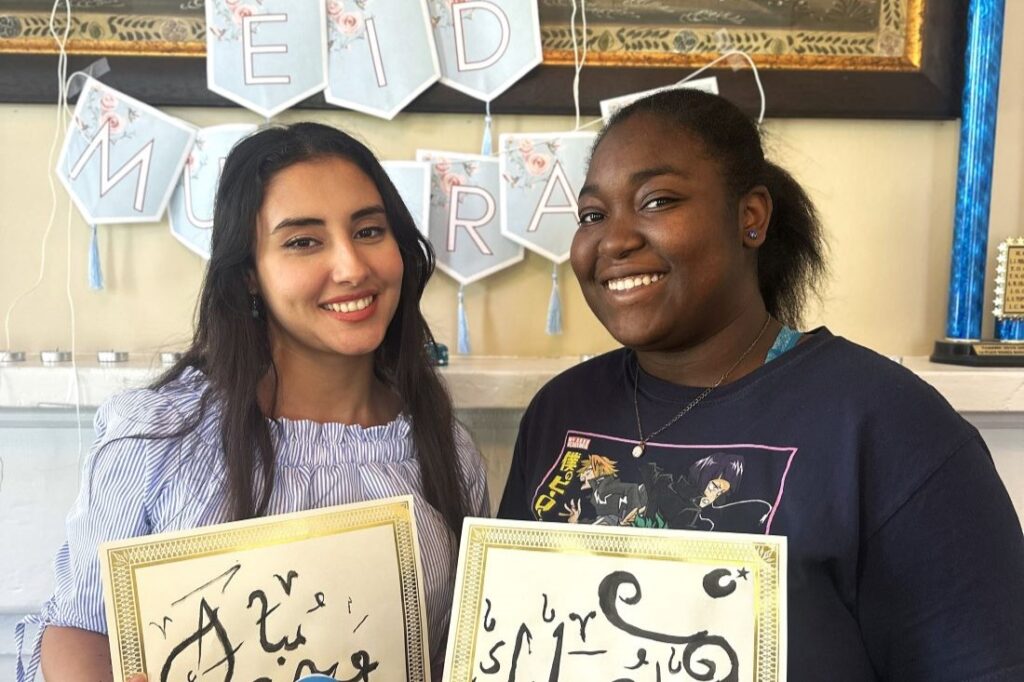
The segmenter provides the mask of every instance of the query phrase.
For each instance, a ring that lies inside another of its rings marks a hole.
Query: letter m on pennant
[[[111,175],[110,170],[110,125],[103,125],[89,143],[76,163],[70,170],[69,177],[73,180],[79,176],[92,156],[99,150],[100,162],[100,197],[104,196],[128,175],[137,169],[138,173],[134,195],[133,208],[139,212],[143,211],[145,197],[153,150],[154,141],[152,139]]]

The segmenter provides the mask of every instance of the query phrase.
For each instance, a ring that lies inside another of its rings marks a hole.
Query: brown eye
[[[284,246],[288,249],[302,250],[310,248],[314,246],[318,243],[315,239],[308,237],[297,237],[286,242]]]
[[[376,226],[360,228],[354,235],[355,239],[364,240],[370,240],[381,237],[386,233],[386,229],[384,227]]]
[[[588,210],[580,213],[578,220],[580,226],[589,225],[597,222],[603,218],[603,216],[599,211]]]
[[[643,206],[644,209],[658,209],[670,205],[676,201],[673,197],[656,197],[647,201]]]

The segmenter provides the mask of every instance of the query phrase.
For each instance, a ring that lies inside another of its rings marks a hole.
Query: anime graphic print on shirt
[[[600,434],[568,431],[560,452],[534,492],[531,503],[533,515],[537,520],[602,525],[668,528],[769,534],[777,508],[782,504],[785,480],[798,449],[749,444],[685,445],[648,442],[643,457],[633,458],[631,451],[638,441]]]

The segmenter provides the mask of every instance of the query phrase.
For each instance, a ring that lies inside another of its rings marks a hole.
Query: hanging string
[[[51,200],[51,209],[40,244],[39,272],[34,283],[16,297],[7,308],[4,321],[5,349],[12,350],[10,324],[12,315],[20,302],[39,287],[45,277],[48,240],[56,220],[57,202],[56,185],[54,179],[54,161],[59,142],[66,123],[66,106],[64,85],[67,71],[67,60],[66,45],[70,31],[70,1],[54,0],[49,19],[49,32],[56,42],[59,54],[57,68],[58,96],[56,104],[56,119],[54,135],[52,139],[47,162],[47,177]],[[59,35],[56,28],[56,14],[62,2],[65,7],[65,23],[63,33]]]
[[[762,82],[759,75],[759,70],[750,56],[745,52],[737,50],[730,50],[673,84],[674,86],[682,85],[721,61],[738,57],[745,59],[751,67],[760,98],[760,109],[758,119],[758,125],[763,124],[766,108],[766,98]],[[603,124],[604,118],[596,118],[578,128],[582,130]]]
[[[581,127],[580,98],[580,84],[581,72],[586,60],[588,46],[586,0],[581,0],[580,6],[582,21],[582,57],[578,47],[576,27],[577,0],[572,0],[572,12],[570,20],[571,37],[574,59],[574,75],[572,89],[574,105],[575,119],[574,130],[579,131]]]
[[[481,146],[481,155],[486,156],[492,156],[492,118],[490,108],[490,100],[485,103],[484,129]]]
[[[457,324],[458,328],[457,332],[458,336],[457,341],[458,352],[461,354],[470,354],[470,344],[468,323],[464,301],[464,286],[460,284],[457,296]]]
[[[67,105],[67,53],[66,48],[71,26],[71,9],[70,0],[54,0],[49,18],[48,29],[58,48],[57,79],[56,126],[48,157],[47,170],[48,181],[51,197],[51,209],[40,247],[40,267],[36,281],[16,298],[7,309],[4,322],[5,342],[10,350],[10,322],[13,311],[26,296],[36,290],[43,280],[45,274],[47,243],[56,219],[57,197],[54,179],[54,158],[59,141],[69,121],[69,113]],[[83,447],[80,390],[75,352],[76,346],[74,301],[71,296],[71,224],[72,202],[69,195],[67,205],[67,253],[66,294],[71,307],[72,387],[75,402],[76,428],[78,444],[78,459],[81,466]],[[39,622],[30,617],[16,626],[17,653],[16,677],[19,681],[35,679],[39,663],[38,657],[32,655],[26,668],[21,655],[24,638],[24,628],[26,624]],[[57,30],[57,13],[63,3],[64,24],[62,33]],[[33,649],[39,649],[43,632],[41,627],[36,633]]]
[[[89,277],[89,285],[92,290],[100,290],[104,289],[104,281],[101,266],[98,242],[97,226],[95,224],[91,226],[91,234],[88,265]]]
[[[549,303],[546,332],[549,335],[560,335],[562,332],[562,319],[559,282],[558,275],[558,264],[553,264],[551,277],[552,281],[552,286]]]
[[[750,66],[760,98],[760,109],[758,119],[758,125],[762,124],[764,119],[766,107],[766,99],[763,85],[760,78],[758,69],[754,61],[745,51],[739,50],[729,50],[724,52],[717,58],[678,81],[675,85],[681,85],[696,77],[701,73],[718,63],[724,60],[730,60],[737,56],[745,59]]]

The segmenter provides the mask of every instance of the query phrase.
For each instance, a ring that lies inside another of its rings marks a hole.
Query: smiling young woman
[[[451,603],[458,535],[465,515],[488,515],[486,480],[482,461],[467,432],[454,420],[450,399],[428,359],[426,343],[432,337],[418,305],[434,266],[433,254],[376,157],[354,138],[327,126],[305,123],[263,129],[238,144],[227,157],[218,188],[210,260],[201,292],[195,338],[180,362],[149,388],[123,393],[102,406],[96,416],[97,440],[87,457],[78,501],[68,517],[67,540],[56,558],[56,591],[42,610],[42,667],[47,680],[110,680],[110,663],[96,546],[103,541],[404,494],[415,496],[433,670],[440,674]]]
[[[788,667],[790,679],[861,682],[891,680],[926,682],[1024,679],[1024,534],[982,439],[936,392],[900,366],[823,328],[797,332],[804,302],[824,272],[822,231],[812,203],[791,175],[765,159],[757,127],[723,98],[691,90],[673,90],[640,100],[616,114],[597,141],[579,201],[580,223],[571,252],[572,266],[590,308],[623,348],[581,364],[557,377],[539,392],[523,417],[499,517],[611,525],[772,534],[788,536]]]

